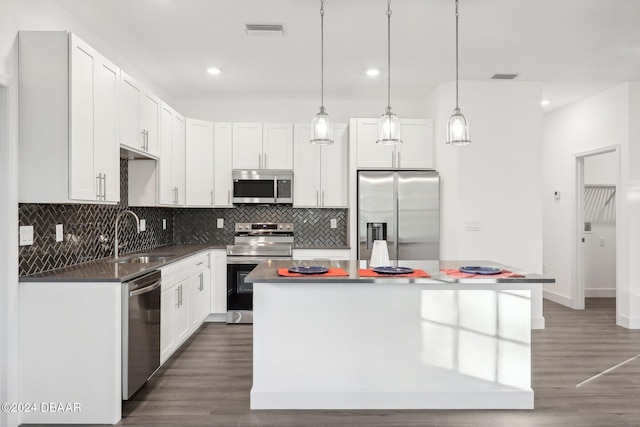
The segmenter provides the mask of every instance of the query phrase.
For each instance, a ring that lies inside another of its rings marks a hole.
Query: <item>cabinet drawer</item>
[[[191,262],[192,266],[192,271],[194,275],[210,267],[210,262],[209,253],[204,253],[188,258]]]

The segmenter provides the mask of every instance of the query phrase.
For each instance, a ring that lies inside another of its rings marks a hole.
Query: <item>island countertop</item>
[[[454,261],[440,260],[421,260],[393,261],[392,264],[426,271],[432,277],[406,277],[388,276],[364,277],[359,274],[359,268],[368,268],[367,261],[349,260],[324,261],[310,260],[269,260],[261,263],[246,277],[245,281],[251,283],[296,283],[307,282],[312,283],[325,282],[378,283],[415,283],[419,284],[456,283],[464,284],[495,283],[552,283],[556,280],[542,275],[527,272],[491,261],[481,260],[458,260]],[[463,266],[480,266],[495,267],[525,276],[523,277],[493,277],[489,275],[478,277],[458,277],[450,276],[441,271],[442,269],[456,270]],[[278,269],[310,265],[344,269],[346,276],[338,276],[312,275],[291,277],[278,275]]]

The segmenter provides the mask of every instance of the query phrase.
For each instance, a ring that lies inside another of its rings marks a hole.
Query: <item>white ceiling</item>
[[[319,98],[320,84],[320,0],[57,0],[66,8],[175,99],[208,98]],[[640,0],[460,0],[460,79],[487,80],[495,73],[517,73],[519,81],[538,81],[543,83],[544,97],[552,101],[547,110],[561,106],[623,81],[640,80]],[[325,98],[373,99],[386,97],[386,0],[325,0]],[[424,100],[435,86],[454,79],[454,0],[392,0],[392,99]],[[243,29],[246,23],[284,24],[285,37],[249,37]],[[383,72],[376,78],[366,77],[365,69],[378,66]],[[222,74],[210,77],[205,70],[214,66],[222,69]]]

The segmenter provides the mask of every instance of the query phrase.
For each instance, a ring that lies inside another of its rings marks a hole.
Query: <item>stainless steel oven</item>
[[[292,259],[293,231],[293,223],[236,223],[235,228],[235,234],[234,245],[227,246],[227,323],[253,323],[252,313],[253,305],[253,284],[245,282],[245,277],[262,261],[273,259]]]

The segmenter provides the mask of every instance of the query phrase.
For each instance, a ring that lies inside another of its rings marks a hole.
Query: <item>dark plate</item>
[[[291,273],[308,274],[323,274],[328,272],[329,270],[328,268],[320,266],[300,266],[296,267],[292,267],[287,270]]]
[[[502,272],[502,269],[493,267],[475,266],[464,266],[459,269],[462,273],[472,274],[489,275],[498,274]]]
[[[379,267],[374,267],[372,270],[377,273],[382,274],[410,274],[414,272],[414,269],[406,267],[383,266]]]

